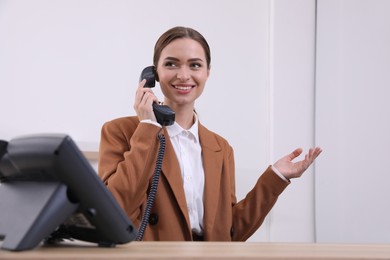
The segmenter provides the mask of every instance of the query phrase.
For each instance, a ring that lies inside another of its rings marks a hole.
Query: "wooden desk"
[[[390,259],[390,245],[380,244],[313,244],[291,243],[264,243],[242,242],[134,242],[124,245],[120,245],[114,248],[99,248],[94,245],[74,242],[51,247],[42,246],[33,250],[18,252],[12,252],[0,250],[0,260],[13,259],[49,259],[60,260],[64,259],[68,260],[87,259],[108,259],[112,260],[119,259],[165,259],[169,260],[180,259],[291,259],[386,259]]]

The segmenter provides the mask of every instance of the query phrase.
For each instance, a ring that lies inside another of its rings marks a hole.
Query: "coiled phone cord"
[[[165,136],[162,134],[158,134],[158,138],[160,143],[158,154],[156,162],[156,166],[152,177],[152,181],[150,191],[147,200],[147,204],[142,217],[140,227],[137,234],[136,241],[142,241],[147,224],[149,220],[151,209],[153,205],[155,198],[157,190],[160,175],[165,151]]]

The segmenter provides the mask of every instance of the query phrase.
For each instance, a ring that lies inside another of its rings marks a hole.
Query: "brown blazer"
[[[137,117],[123,117],[105,123],[102,128],[98,171],[99,175],[132,221],[138,227],[140,223],[155,165],[159,143],[157,136],[161,129],[166,138],[166,147],[161,174],[156,197],[147,228],[144,235],[144,241],[156,240],[165,241],[192,241],[192,236],[180,169],[175,153],[165,128],[162,129],[152,124],[140,123]],[[233,149],[225,139],[207,129],[199,123],[199,135],[202,152],[205,178],[204,201],[204,241],[245,241],[257,230],[275,203],[278,197],[288,184],[275,174],[270,166],[260,177],[254,187],[243,200],[237,203],[235,192],[235,170]]]

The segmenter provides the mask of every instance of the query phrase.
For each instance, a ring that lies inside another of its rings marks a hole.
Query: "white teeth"
[[[190,86],[186,87],[180,86],[173,86],[177,89],[182,90],[188,90],[192,88]]]

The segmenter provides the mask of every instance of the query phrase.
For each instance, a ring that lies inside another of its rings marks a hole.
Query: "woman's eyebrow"
[[[199,58],[192,58],[187,60],[190,62],[194,62],[196,61],[200,62],[204,62],[203,59]],[[176,61],[180,61],[180,59],[173,57],[167,57],[163,60]]]
[[[187,61],[194,62],[204,62],[203,59],[199,58],[192,58]]]
[[[174,57],[167,57],[163,60],[179,61],[179,59]]]

